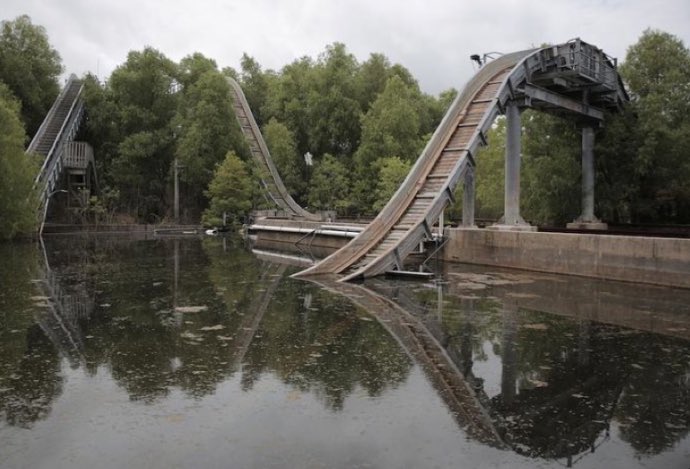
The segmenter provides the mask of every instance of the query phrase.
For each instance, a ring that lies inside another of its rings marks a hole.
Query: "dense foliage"
[[[38,205],[33,183],[36,172],[36,166],[31,158],[24,154],[25,133],[20,118],[19,103],[11,94],[8,88],[0,82],[0,139],[0,239],[9,239],[19,234],[31,232],[36,227],[36,209]]]
[[[33,25],[29,16],[23,15],[12,21],[1,21],[0,26],[0,81],[6,84],[10,90],[21,102],[21,116],[27,133],[30,137],[34,135],[53,103],[59,92],[58,77],[62,71],[61,59],[59,53],[50,45],[46,31],[42,26]]]
[[[81,137],[94,145],[100,182],[109,201],[94,200],[124,220],[155,222],[172,217],[174,164],[179,166],[181,221],[198,222],[207,208],[206,220],[215,212],[213,197],[224,197],[208,188],[229,151],[241,161],[247,174],[249,209],[269,206],[264,198],[257,197],[260,171],[254,164],[232,109],[232,93],[225,77],[232,76],[240,82],[288,190],[299,203],[311,209],[337,210],[340,215],[372,215],[381,209],[415,161],[457,92],[451,89],[435,97],[422,93],[411,72],[377,52],[361,63],[340,43],[329,44],[317,58],[302,57],[278,70],[264,70],[253,57],[243,55],[240,70],[219,69],[215,61],[196,52],[176,63],[151,47],[132,52],[104,83],[92,75],[85,76],[88,119]],[[622,113],[610,116],[597,134],[597,214],[606,221],[690,223],[690,161],[687,156],[690,143],[690,53],[680,39],[663,32],[647,30],[631,48],[619,69],[633,101]],[[580,140],[578,123],[527,110],[523,115],[522,216],[533,223],[561,224],[576,218],[580,209]],[[61,69],[59,54],[48,43],[46,32],[25,17],[3,22],[0,40],[0,79],[20,102],[24,128],[32,133],[57,93],[57,77]],[[490,144],[477,155],[477,217],[497,219],[503,211],[504,128],[500,117],[489,135]],[[460,198],[448,215],[460,218]]]
[[[203,214],[203,222],[209,226],[219,226],[225,221],[225,217],[229,217],[229,222],[242,221],[247,217],[252,206],[252,187],[249,175],[242,160],[233,153],[229,151],[223,162],[217,166],[206,193],[211,201],[210,206]]]
[[[88,78],[87,101],[89,112],[87,139],[94,144],[102,180],[120,192],[120,210],[140,220],[157,221],[170,215],[173,161],[176,157],[180,168],[182,219],[196,222],[210,202],[207,191],[215,167],[230,150],[246,163],[252,189],[258,187],[259,170],[253,163],[232,110],[231,90],[224,77],[231,76],[239,80],[286,186],[296,201],[313,209],[336,209],[342,214],[362,213],[371,214],[383,203],[373,204],[382,192],[376,190],[384,158],[398,157],[408,167],[417,157],[427,135],[432,132],[455,93],[451,90],[436,98],[423,94],[411,74],[402,65],[393,65],[381,54],[373,54],[365,63],[359,63],[343,44],[336,43],[327,47],[316,60],[305,57],[285,66],[281,71],[263,70],[257,61],[245,54],[241,61],[241,70],[226,69],[219,71],[215,61],[196,53],[175,64],[152,48],[131,52],[126,60],[102,86],[94,77]],[[250,208],[262,208],[267,202],[252,197]],[[305,153],[313,154],[312,167],[305,160]]]

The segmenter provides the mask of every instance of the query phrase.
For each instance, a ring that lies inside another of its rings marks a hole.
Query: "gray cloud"
[[[628,48],[647,27],[668,31],[690,44],[690,4],[685,0],[587,0],[576,2],[568,0],[495,0],[489,1],[441,0],[254,0],[140,1],[122,0],[3,0],[2,19],[12,19],[21,14],[28,14],[35,23],[45,27],[52,43],[61,54],[67,73],[97,72],[103,79],[125,60],[128,51],[153,46],[175,61],[197,51],[215,59],[222,66],[238,67],[242,53],[247,52],[267,68],[277,69],[304,55],[315,57],[334,41],[344,42],[359,60],[366,60],[370,52],[381,52],[410,69],[426,92],[437,93],[449,87],[460,88],[472,75],[473,67],[468,58],[470,54],[497,51],[507,52],[580,37],[599,46],[609,54],[622,60]]]

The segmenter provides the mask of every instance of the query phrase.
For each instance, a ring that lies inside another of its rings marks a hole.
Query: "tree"
[[[634,124],[633,135],[637,141],[635,151],[631,154],[630,145],[613,132],[607,134],[621,145],[616,153],[633,158],[635,173],[631,175],[634,179],[627,184],[637,188],[631,192],[630,206],[632,222],[644,222],[673,221],[677,223],[690,223],[690,189],[687,182],[690,177],[690,161],[687,156],[690,143],[690,52],[680,39],[670,34],[654,30],[646,30],[637,42],[628,49],[626,60],[620,67],[620,72],[630,91],[635,122],[626,117],[627,125]]]
[[[311,182],[308,200],[311,208],[323,210],[336,210],[340,213],[344,213],[352,206],[349,197],[349,170],[345,165],[332,155],[326,154],[317,164],[314,170]]]
[[[314,80],[314,63],[309,57],[304,57],[287,65],[282,69],[278,79],[272,82],[266,106],[266,113],[274,117],[279,121],[287,126],[294,136],[298,153],[303,154],[310,151],[309,134],[311,124],[308,109],[308,103],[311,90],[315,85]]]
[[[356,204],[361,211],[367,211],[371,209],[374,199],[374,194],[371,188],[376,186],[376,181],[378,172],[376,166],[378,160],[384,158],[397,157],[408,163],[413,162],[420,153],[423,143],[420,137],[420,125],[418,109],[413,91],[395,74],[387,81],[386,88],[378,97],[362,120],[362,142],[354,156],[357,178],[354,189]]]
[[[361,107],[356,97],[356,73],[358,65],[354,56],[347,51],[345,45],[341,43],[335,43],[327,47],[321,55],[313,76],[315,85],[311,88],[307,104],[308,108],[309,122],[308,132],[309,138],[309,147],[312,154],[317,155],[329,154],[341,157],[350,157],[359,144]]]
[[[263,112],[267,102],[268,96],[269,83],[271,72],[264,72],[258,62],[250,56],[244,53],[241,60],[241,66],[240,83],[246,98],[249,104],[257,124],[261,127],[266,122],[265,117]]]
[[[497,220],[504,214],[504,193],[505,129],[505,119],[499,118],[489,131],[487,137],[489,145],[480,149],[476,157],[475,189],[476,195],[475,209],[477,218]],[[457,187],[456,194],[455,212],[459,213],[462,201],[463,186],[461,182]]]
[[[37,226],[37,213],[38,201],[36,192],[33,188],[34,179],[37,172],[37,165],[24,152],[24,143],[26,138],[20,118],[20,106],[6,85],[0,83],[0,143],[0,239],[10,239],[20,234],[26,234],[35,230]]]
[[[181,59],[179,66],[180,78],[181,85],[185,88],[192,86],[200,80],[201,76],[208,72],[218,72],[218,68],[215,60],[206,57],[200,53],[196,52]]]
[[[174,152],[174,134],[173,121],[178,105],[179,93],[178,70],[176,65],[161,53],[152,48],[146,48],[142,51],[130,51],[126,62],[115,70],[108,81],[106,93],[114,111],[112,119],[116,128],[113,145],[116,149],[109,176],[120,191],[122,201],[126,209],[141,219],[153,221],[163,216],[167,207],[165,200],[167,190],[171,185],[171,164]]]
[[[385,88],[387,82],[390,77],[391,63],[385,55],[377,53],[372,53],[367,61],[361,65],[357,76],[361,109],[366,112],[377,97]]]
[[[362,142],[355,156],[357,163],[363,167],[368,167],[378,158],[397,156],[408,162],[415,161],[421,149],[419,116],[412,90],[397,76],[393,76],[387,81],[385,89],[378,97],[362,120]]]
[[[297,151],[293,133],[284,125],[273,118],[263,127],[263,134],[275,165],[289,193],[295,198],[299,200],[304,193],[305,189],[305,179],[303,175],[306,169],[304,161]]]
[[[377,212],[383,208],[391,198],[402,183],[410,171],[411,165],[410,161],[404,161],[398,157],[393,156],[384,158],[378,161],[379,170],[378,171],[378,180],[376,184],[375,195],[375,199],[373,203],[373,209]]]
[[[176,141],[175,155],[184,168],[181,173],[181,181],[185,184],[186,204],[195,208],[203,207],[206,203],[202,198],[204,189],[210,182],[215,166],[223,160],[227,152],[232,149],[240,155],[243,143],[243,139],[232,108],[232,96],[230,87],[225,77],[215,69],[204,67],[200,74],[192,70],[182,75],[185,86],[183,90],[177,115],[174,122]],[[192,58],[198,63],[208,64],[199,53]],[[188,59],[185,64],[191,64]]]
[[[240,158],[232,152],[228,152],[224,161],[215,170],[213,178],[210,183],[206,194],[210,201],[210,205],[203,215],[202,222],[207,226],[221,226],[223,218],[223,214],[227,214],[231,222],[242,220],[247,216],[252,206],[252,181],[244,164]]]
[[[575,219],[581,212],[581,129],[575,122],[536,111],[525,111],[523,115],[523,157],[521,188],[521,214],[527,220],[536,224],[552,224],[562,225]]]
[[[59,92],[58,78],[62,70],[61,59],[57,51],[50,45],[46,31],[42,26],[33,25],[29,16],[23,15],[18,17],[13,21],[3,21],[0,25],[0,82],[4,82],[21,103],[21,117],[28,135],[33,136],[38,129],[57,96]]]

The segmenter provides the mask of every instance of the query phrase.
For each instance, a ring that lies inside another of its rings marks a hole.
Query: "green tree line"
[[[93,144],[103,193],[100,202],[123,221],[156,222],[172,218],[174,162],[178,162],[182,221],[216,223],[224,211],[240,221],[249,210],[268,206],[260,188],[259,177],[233,112],[228,76],[239,80],[288,190],[297,201],[311,210],[330,209],[346,216],[374,215],[397,189],[457,93],[453,88],[435,96],[424,93],[410,71],[377,52],[360,62],[341,42],[327,45],[317,57],[302,57],[277,70],[263,69],[255,59],[245,54],[238,70],[218,67],[216,61],[196,52],[176,63],[151,46],[132,52],[104,81],[91,74],[84,76],[88,118],[79,137]],[[690,223],[690,159],[686,158],[690,144],[690,52],[679,38],[661,31],[647,30],[630,48],[619,70],[633,100],[623,112],[607,117],[604,127],[597,131],[597,214],[611,222]],[[577,123],[530,111],[523,118],[523,154],[522,213],[530,222],[559,224],[573,219],[579,214],[580,172],[580,139]],[[32,170],[26,158],[11,158],[38,126],[58,92],[58,76],[62,69],[59,54],[50,46],[45,30],[25,16],[3,22],[0,40],[0,80],[7,90],[0,94],[0,105],[19,120],[12,150],[3,139],[1,161],[29,174]],[[491,132],[490,143],[477,157],[477,216],[496,219],[502,214],[504,129],[500,118]],[[18,197],[0,198],[0,203],[17,204]],[[449,209],[451,217],[459,217],[460,204]],[[0,205],[0,216],[7,218],[12,210]],[[306,153],[312,155],[313,165],[307,165]],[[247,175],[243,184],[236,183],[242,173]],[[17,78],[35,76],[35,81]],[[16,46],[29,43],[32,48]]]

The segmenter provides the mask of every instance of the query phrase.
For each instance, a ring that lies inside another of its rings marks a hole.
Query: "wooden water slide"
[[[307,211],[298,204],[288,192],[274,164],[267,146],[257,125],[245,96],[239,84],[233,78],[227,78],[233,93],[233,108],[252,155],[260,168],[262,185],[268,196],[278,209],[282,210],[291,217],[320,221],[322,216]]]
[[[505,113],[507,107],[530,107],[557,114],[574,115],[576,120],[599,123],[604,117],[603,109],[619,109],[628,98],[616,69],[616,61],[596,47],[577,38],[562,44],[506,54],[484,64],[457,97],[405,180],[377,217],[352,241],[317,264],[295,275],[301,277],[336,273],[344,281],[376,276],[392,270],[402,270],[404,259],[426,238],[432,238],[432,228],[448,204],[452,202],[455,187],[475,165],[474,158],[479,147],[487,144],[487,133],[498,115]],[[249,114],[249,123],[242,121],[243,131],[253,131],[257,145],[265,147]],[[268,158],[264,158],[279,188],[283,187]],[[268,155],[266,150],[254,148],[252,153]],[[284,199],[282,203],[291,207],[292,199]],[[242,105],[246,116],[249,109]]]
[[[457,184],[464,176],[479,146],[486,143],[486,134],[495,118],[510,97],[512,82],[523,79],[526,69],[521,65],[535,52],[530,50],[504,55],[481,68],[456,99],[402,185],[372,223],[357,237],[341,249],[314,266],[297,274],[298,277],[325,274],[339,274],[343,280],[375,276],[393,269],[402,269],[402,260],[416,248],[425,237],[431,237],[431,229],[444,209],[453,200],[453,192]]]

